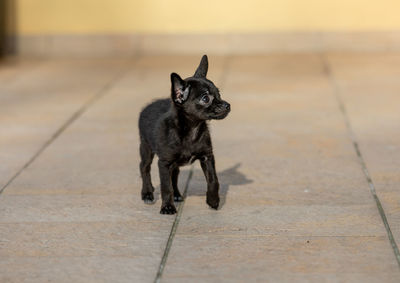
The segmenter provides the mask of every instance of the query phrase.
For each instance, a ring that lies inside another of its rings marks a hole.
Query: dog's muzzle
[[[212,119],[218,119],[216,120],[223,119],[230,113],[231,107],[229,103],[224,101],[219,108],[219,111],[214,115],[213,115]]]

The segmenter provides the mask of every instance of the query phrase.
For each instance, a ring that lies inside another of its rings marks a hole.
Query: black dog
[[[217,210],[219,203],[219,184],[215,169],[215,164],[210,135],[207,124],[208,120],[225,118],[230,111],[230,104],[222,100],[218,89],[206,76],[208,69],[208,59],[204,54],[194,76],[184,80],[176,73],[171,73],[171,99],[158,100],[145,107],[139,116],[140,146],[141,159],[140,168],[143,183],[141,195],[145,203],[151,203],[155,200],[153,195],[154,189],[151,182],[150,167],[155,153],[159,158],[158,162],[161,185],[161,195],[162,199],[161,214],[176,214],[174,200],[178,202],[183,200],[177,186],[177,182],[179,171],[179,166],[185,165],[199,159],[208,184],[207,193],[207,204]]]

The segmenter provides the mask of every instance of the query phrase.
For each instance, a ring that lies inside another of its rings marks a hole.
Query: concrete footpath
[[[186,192],[186,200],[178,206],[178,215],[159,215],[160,199],[157,163],[153,162],[152,175],[157,200],[154,205],[145,205],[140,198],[140,187],[137,117],[142,107],[156,98],[169,96],[169,74],[174,71],[185,77],[192,75],[202,56],[135,56],[130,59],[17,60],[0,63],[0,282],[345,282],[400,282],[400,110],[400,54],[376,53],[336,53],[332,54],[279,54],[248,56],[209,56],[210,66],[208,77],[218,85],[224,98],[232,104],[232,113],[224,120],[210,122],[221,189],[221,208],[217,211],[208,208],[205,202],[206,184],[199,164],[182,168],[179,182],[181,192]]]

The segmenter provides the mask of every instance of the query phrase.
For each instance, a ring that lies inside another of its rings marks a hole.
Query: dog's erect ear
[[[189,93],[189,86],[179,75],[175,73],[171,73],[171,96],[173,101],[180,104],[187,100]]]
[[[203,55],[203,56],[199,65],[194,75],[194,77],[201,78],[205,78],[207,74],[208,68],[208,60],[207,55]]]

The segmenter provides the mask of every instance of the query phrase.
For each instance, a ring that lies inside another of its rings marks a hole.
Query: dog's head
[[[184,80],[176,73],[171,73],[171,81],[172,85],[171,90],[171,97],[173,102],[176,107],[184,111],[189,116],[195,119],[200,120],[222,119],[226,117],[230,111],[230,105],[227,101],[222,100],[218,89],[214,84],[214,83],[206,78],[208,67],[208,59],[206,55],[204,55],[194,75]]]

